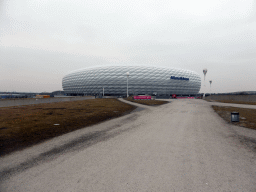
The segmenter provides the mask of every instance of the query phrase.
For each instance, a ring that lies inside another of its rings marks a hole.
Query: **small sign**
[[[170,79],[178,80],[182,80],[189,81],[189,78],[181,77],[179,77],[171,76]]]
[[[133,99],[146,99],[151,100],[151,96],[133,96]]]

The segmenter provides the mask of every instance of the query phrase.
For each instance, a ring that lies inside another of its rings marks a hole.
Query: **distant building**
[[[26,98],[28,97],[24,94],[19,94],[15,93],[17,94],[8,93],[6,94],[0,94],[0,99],[9,99],[13,98],[11,99],[20,98]]]
[[[37,94],[40,95],[47,95],[51,97],[54,97],[53,93],[49,92],[44,92]]]
[[[54,91],[51,93],[55,96],[56,95],[65,95],[65,92],[60,90],[58,91]]]
[[[127,72],[129,72],[128,81],[128,89],[129,95],[135,95],[139,94],[146,95],[170,95],[174,94],[179,95],[197,95],[201,87],[201,80],[200,76],[196,72],[188,70],[183,69],[169,68],[155,67],[139,66],[105,66],[103,67],[94,67],[77,70],[70,73],[65,76],[62,81],[62,85],[63,89],[67,95],[99,95],[103,94],[103,87],[104,89],[104,95],[126,95],[127,89]]]

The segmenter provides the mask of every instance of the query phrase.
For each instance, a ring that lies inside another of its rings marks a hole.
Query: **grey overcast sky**
[[[195,71],[202,76],[202,84],[200,92],[210,92],[209,80],[213,80],[211,92],[256,91],[256,0],[250,0],[72,0],[0,0],[0,91],[29,91],[36,92],[62,90],[62,78],[71,71],[92,66],[117,65],[145,65],[181,68]],[[205,85],[202,70],[208,68]]]

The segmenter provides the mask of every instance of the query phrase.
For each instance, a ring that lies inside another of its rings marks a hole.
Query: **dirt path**
[[[147,107],[132,114],[62,136],[48,142],[8,156],[0,160],[0,169],[2,181],[0,191],[132,191],[256,191],[256,153],[248,146],[239,140],[238,127],[226,124],[204,100],[176,100],[171,103],[156,107]],[[253,132],[247,132],[248,130],[241,128],[244,136],[253,135]]]
[[[256,105],[242,104],[229,103],[215,102],[208,102],[209,105],[223,106],[234,107],[245,108],[252,109],[256,109]]]

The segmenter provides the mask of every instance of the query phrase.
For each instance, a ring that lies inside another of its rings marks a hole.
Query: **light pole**
[[[128,84],[129,72],[125,73],[127,74],[127,99],[129,95],[128,94]]]
[[[103,98],[104,96],[104,86],[103,88]]]
[[[209,81],[210,85],[210,96],[211,94],[211,88],[212,80]]]

